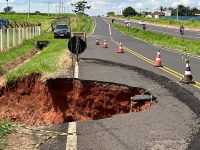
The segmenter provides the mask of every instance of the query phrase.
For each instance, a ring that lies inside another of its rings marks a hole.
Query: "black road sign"
[[[77,36],[73,36],[72,39],[71,37],[68,43],[68,49],[69,49],[71,53],[76,54],[80,54],[84,52],[86,48],[86,42],[81,39],[81,38]]]

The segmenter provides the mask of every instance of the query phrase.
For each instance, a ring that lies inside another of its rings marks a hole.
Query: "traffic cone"
[[[188,84],[196,83],[193,81],[192,82],[193,76],[192,78],[192,73],[190,68],[190,64],[189,60],[186,60],[186,62],[185,73],[183,78],[180,82]]]
[[[96,45],[100,45],[99,40],[100,39],[96,38]]]
[[[117,53],[124,53],[123,48],[123,44],[120,42]]]
[[[160,50],[157,52],[156,59],[154,66],[155,67],[164,67],[161,65],[161,61]]]
[[[107,41],[105,39],[102,47],[103,48],[108,48]]]

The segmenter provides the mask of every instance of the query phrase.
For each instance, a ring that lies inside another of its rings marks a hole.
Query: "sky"
[[[195,7],[200,8],[200,1],[198,0],[86,0],[91,7],[90,9],[84,12],[92,16],[97,15],[106,15],[108,11],[113,11],[117,14],[121,14],[122,10],[127,7],[130,6],[137,10],[136,11],[140,12],[141,11],[152,11],[159,10],[160,6],[169,7],[175,7],[179,4],[182,4],[186,6]],[[48,3],[49,5],[49,10],[51,13],[55,13],[59,11],[59,10],[58,6],[59,0],[30,0],[31,6],[31,12],[39,11],[43,13],[47,13],[48,11]],[[13,11],[20,12],[27,12],[28,10],[28,4],[29,0],[8,0],[9,4],[9,6],[13,6]],[[69,12],[71,13],[74,7],[70,4],[75,3],[82,0],[62,0],[65,7],[65,12]],[[5,8],[7,4],[6,0],[0,0],[0,12],[2,12],[4,7]]]

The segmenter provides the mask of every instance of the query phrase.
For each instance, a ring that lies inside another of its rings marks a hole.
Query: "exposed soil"
[[[3,65],[2,66],[0,69],[0,76],[1,76],[6,73],[10,70],[16,67],[21,64],[27,60],[31,58],[35,55],[37,54],[38,50],[34,50],[32,51],[27,53],[15,59],[10,62],[7,63]]]
[[[0,119],[7,119],[12,120],[16,122],[28,124],[32,125],[51,124],[58,124],[66,122],[81,120],[98,119],[110,117],[117,114],[128,113],[130,110],[130,98],[135,95],[142,93],[144,89],[111,83],[102,82],[94,81],[85,81],[76,79],[74,80],[71,78],[66,78],[50,79],[44,82],[41,79],[41,75],[37,74],[32,74],[34,75],[27,76],[21,79],[16,80],[9,83],[5,86],[0,88]],[[147,102],[134,107],[133,111],[136,112],[150,108],[155,102]]]

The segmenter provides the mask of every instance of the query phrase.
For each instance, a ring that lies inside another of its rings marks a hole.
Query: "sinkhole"
[[[58,124],[66,122],[77,121],[90,120],[94,120],[112,117],[114,115],[127,113],[132,112],[138,112],[151,107],[156,104],[156,100],[138,102],[134,103],[131,110],[131,97],[135,95],[139,95],[145,91],[145,89],[134,87],[113,83],[96,81],[92,81],[68,78],[63,78],[49,79],[45,81],[41,80],[41,74],[33,74],[23,78],[17,79],[9,83],[5,86],[0,87],[0,120],[5,119],[20,123],[31,125]]]

